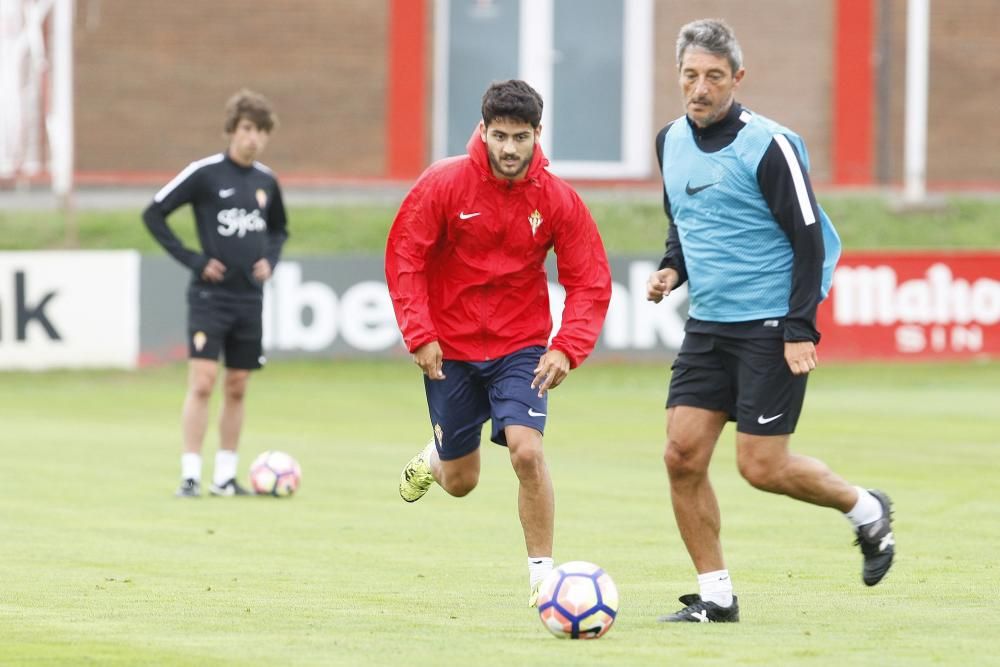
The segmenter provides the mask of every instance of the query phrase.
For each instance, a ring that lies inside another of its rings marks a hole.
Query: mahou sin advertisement
[[[818,352],[826,359],[922,359],[993,357],[1000,355],[1000,252],[846,253],[835,270],[832,292],[819,308],[818,323],[823,336]]]

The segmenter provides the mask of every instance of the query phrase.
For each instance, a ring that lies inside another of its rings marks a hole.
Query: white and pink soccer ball
[[[287,453],[278,451],[265,451],[255,458],[250,466],[249,475],[251,487],[256,494],[284,497],[292,495],[298,489],[301,479],[301,468],[298,462]]]
[[[619,607],[619,598],[617,589],[611,577],[600,566],[584,561],[571,561],[558,566],[544,579],[539,589],[538,610],[543,625],[557,638],[582,639],[594,639],[602,636],[613,626]]]

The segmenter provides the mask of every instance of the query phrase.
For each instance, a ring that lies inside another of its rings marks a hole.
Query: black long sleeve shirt
[[[277,264],[283,245],[288,237],[286,213],[279,184],[272,171],[260,163],[244,166],[237,164],[226,154],[218,154],[191,163],[156,194],[142,216],[149,231],[171,256],[192,271],[191,285],[203,289],[224,292],[234,297],[262,298],[262,284],[253,277],[252,267],[259,259],[266,258],[272,268]],[[186,204],[192,204],[201,250],[187,248],[167,224],[167,218],[174,210]],[[226,267],[224,279],[218,283],[205,282],[200,275],[210,258],[219,259]]]

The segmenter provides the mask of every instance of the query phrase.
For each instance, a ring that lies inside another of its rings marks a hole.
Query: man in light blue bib
[[[667,403],[667,440],[665,458],[677,525],[698,574],[699,593],[680,597],[684,608],[659,619],[666,622],[738,622],[740,607],[721,551],[719,506],[707,474],[714,447],[727,421],[737,422],[737,459],[740,472],[755,488],[842,511],[853,525],[864,558],[862,578],[871,587],[887,574],[894,557],[890,499],[882,492],[851,485],[818,460],[789,452],[788,445],[803,405],[807,376],[817,366],[816,308],[829,289],[841,242],[813,193],[805,144],[794,132],[741,106],[733,97],[745,74],[741,50],[730,27],[720,20],[698,20],[680,29],[676,54],[686,114],[666,125],[657,135],[656,148],[664,186],[664,208],[670,222],[664,257],[647,282],[647,297],[657,303],[686,281],[691,302],[684,340],[673,366]]]

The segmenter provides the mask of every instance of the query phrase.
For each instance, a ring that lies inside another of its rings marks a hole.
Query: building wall
[[[76,45],[77,170],[82,174],[99,173],[154,179],[176,172],[191,160],[223,148],[222,112],[227,96],[244,85],[270,96],[282,123],[263,159],[283,176],[377,178],[388,174],[386,134],[388,0],[211,0],[131,0],[127,2],[77,0]],[[837,0],[703,0],[697,4],[655,0],[653,131],[683,112],[677,85],[674,52],[677,30],[686,21],[709,16],[723,17],[733,26],[743,47],[747,74],[736,97],[747,106],[801,133],[810,151],[814,180],[822,184],[832,178],[834,31]],[[998,0],[957,0],[932,3],[928,176],[931,183],[1000,185],[1000,125],[988,121],[1000,104],[1000,57],[993,28],[1000,16]],[[902,179],[903,108],[905,64],[905,0],[871,0],[873,9],[888,22],[890,39],[885,55],[872,45],[873,65],[888,57],[888,84],[882,108],[889,134],[874,139],[879,169],[872,172],[893,183]],[[427,53],[413,55],[413,67],[428,67],[428,86],[432,85],[433,0],[428,2]],[[656,165],[650,136],[651,176]],[[412,131],[430,132],[429,121]],[[431,100],[427,90],[426,110],[429,117]]]
[[[1000,18],[1000,3],[996,0],[938,0],[931,3],[929,69],[927,161],[927,180],[948,185],[999,186],[1000,179],[1000,126],[994,119],[1000,107],[1000,50],[996,26]],[[906,40],[906,0],[886,0],[890,28],[889,105],[888,175],[892,181],[899,182],[903,177]]]
[[[223,149],[223,109],[228,96],[243,86],[260,91],[272,100],[281,123],[263,160],[281,173],[377,176],[384,171],[385,64],[386,3],[369,0],[283,0],[274,3],[255,0],[130,0],[126,2],[78,0],[75,32],[77,167],[80,172],[173,173],[193,159]]]

